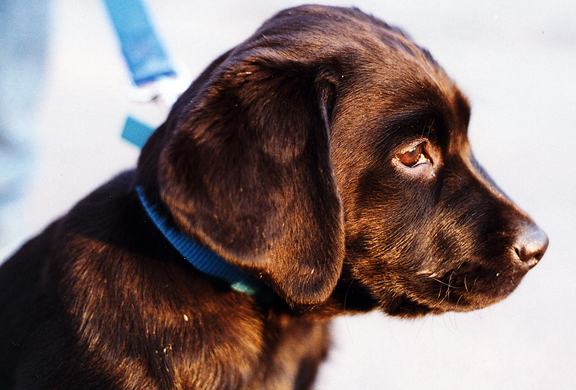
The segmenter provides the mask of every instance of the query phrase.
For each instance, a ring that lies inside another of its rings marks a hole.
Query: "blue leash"
[[[144,101],[160,100],[170,106],[174,103],[177,97],[190,85],[186,75],[179,74],[173,64],[155,30],[143,0],[103,0],[118,38],[123,56],[130,74],[131,83],[145,96]],[[129,115],[124,126],[122,137],[136,146],[141,148],[155,129]]]
[[[163,77],[176,77],[176,72],[168,56],[155,31],[142,0],[103,0],[106,6],[121,45],[121,48],[133,82],[137,87],[155,81]]]
[[[121,137],[141,149],[155,130],[155,129],[140,121],[131,116],[128,116],[125,123],[122,133]]]

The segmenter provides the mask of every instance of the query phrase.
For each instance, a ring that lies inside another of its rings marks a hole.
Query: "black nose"
[[[548,246],[549,242],[548,238],[544,231],[540,229],[537,225],[531,223],[521,229],[514,245],[514,248],[520,262],[525,266],[531,268],[537,264],[543,256]]]

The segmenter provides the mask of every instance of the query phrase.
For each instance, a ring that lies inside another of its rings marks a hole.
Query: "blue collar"
[[[274,298],[274,295],[268,287],[252,276],[242,271],[225,260],[206,246],[202,246],[190,238],[181,230],[174,226],[172,221],[167,212],[163,211],[160,206],[150,202],[145,195],[142,187],[137,186],[136,189],[142,205],[153,222],[166,238],[178,251],[185,259],[201,272],[220,279],[228,283],[233,290],[246,294],[255,298],[261,303],[266,304],[270,304]]]

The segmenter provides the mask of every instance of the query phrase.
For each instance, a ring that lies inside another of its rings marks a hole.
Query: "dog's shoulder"
[[[133,172],[125,172],[91,193],[41,234],[24,245],[0,270],[0,379],[0,388],[12,388],[17,362],[31,372],[40,372],[49,360],[51,369],[43,374],[41,384],[26,378],[29,388],[70,388],[90,388],[89,383],[106,383],[125,388],[127,380],[138,389],[167,385],[177,377],[181,383],[202,387],[209,383],[219,383],[224,387],[251,384],[258,387],[275,377],[278,367],[288,373],[286,381],[308,381],[326,352],[327,330],[325,325],[300,321],[278,312],[265,314],[260,305],[242,293],[231,292],[226,283],[202,274],[183,259],[157,229],[144,210],[133,185]],[[152,369],[141,361],[141,356],[154,356],[155,365]]]

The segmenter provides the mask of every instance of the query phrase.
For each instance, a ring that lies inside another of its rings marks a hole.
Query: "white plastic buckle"
[[[137,86],[133,85],[129,92],[130,99],[136,102],[141,103],[156,102],[169,108],[174,104],[179,97],[189,86],[192,80],[190,74],[179,69],[176,76],[165,76],[153,82],[148,83],[141,86]]]

